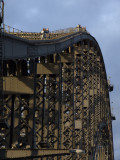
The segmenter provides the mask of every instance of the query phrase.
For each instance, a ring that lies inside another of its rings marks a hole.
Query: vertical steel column
[[[83,149],[84,151],[83,142],[84,144],[83,135],[83,51],[82,53],[83,46],[80,45],[82,44],[79,44],[74,46],[75,58],[75,72],[74,70],[75,74],[75,101],[74,99],[75,103],[75,132],[75,148],[78,149]],[[76,155],[76,159],[78,159],[82,158],[82,155]]]
[[[3,14],[3,10],[4,10],[3,6],[3,2],[0,0],[0,126],[1,130],[3,128],[2,125],[3,124],[4,126],[4,113],[3,98],[3,59],[4,49],[3,36],[4,38],[3,33],[3,27],[2,29],[3,25],[2,27],[3,23],[3,17],[4,19]]]
[[[47,134],[47,138],[46,136],[48,143],[49,147],[52,149],[57,149],[59,144],[59,123],[60,123],[58,118],[59,114],[59,73],[58,75],[56,74],[51,74],[53,75],[49,75],[49,77],[47,87],[48,93],[46,98],[48,111],[48,115],[46,115],[48,118],[48,122],[47,120],[46,126],[48,127]],[[56,157],[52,159],[57,159],[57,157]]]
[[[89,57],[88,52],[88,48],[86,49],[87,48],[83,48],[83,132],[84,136],[83,134],[84,144],[83,142],[84,149],[86,153],[85,155],[86,159],[87,160],[88,160],[88,156],[89,148],[88,149],[89,145],[88,147],[89,139],[88,141],[89,129],[89,60],[88,62],[89,58],[88,60]]]
[[[32,116],[33,120],[33,124],[32,133],[33,131],[32,136],[33,136],[32,141],[32,149],[38,148],[37,143],[36,145],[37,140],[35,139],[37,139],[36,134],[36,103],[37,95],[36,97],[37,93],[36,89],[37,83],[37,62],[36,61],[38,60],[34,59],[34,67],[33,72],[34,70],[33,74],[34,78],[34,88],[33,103],[33,115]]]
[[[8,132],[7,129],[8,128],[7,125],[6,120],[4,114],[5,111],[4,106],[4,101],[3,86],[3,63],[4,47],[4,35],[3,30],[4,12],[3,14],[4,8],[4,2],[0,0],[0,148],[4,148],[6,146],[5,141],[6,143],[5,136],[6,132]]]
[[[95,79],[94,78],[95,74],[94,70],[96,58],[95,60],[94,55],[94,48],[92,47],[90,47],[89,54],[90,58],[90,62],[88,63],[90,63],[89,74],[90,74],[89,81],[90,81],[89,83],[90,87],[89,85],[90,90],[89,93],[90,95],[89,100],[90,116],[90,125],[91,133],[90,131],[91,135],[90,133],[91,139],[90,137],[91,141],[91,147],[90,145],[91,149],[90,153],[91,151],[91,156],[92,156],[94,160],[95,158],[95,153],[96,155],[95,150],[96,149],[94,149],[96,141],[95,132],[96,131],[95,128],[95,104],[94,93],[95,95],[94,86],[95,88],[94,83]]]
[[[74,124],[74,57],[73,53],[66,52],[68,53],[64,54],[66,55],[66,60],[67,58],[67,54],[72,54],[73,60],[69,62],[64,62],[62,65],[62,148],[65,149],[71,149],[73,148]],[[67,160],[73,158],[70,156],[64,156],[63,159]]]
[[[50,146],[50,148],[52,148],[57,149],[58,147],[58,140],[59,142],[58,137],[59,133],[58,128],[59,124],[58,117],[58,111],[59,97],[58,99],[59,95],[59,86],[58,75],[50,75],[49,78],[49,87],[48,102],[48,114],[49,112],[48,119],[48,142]]]
[[[12,147],[13,135],[14,119],[13,114],[14,116],[14,99],[12,95],[5,95],[4,98],[3,102],[4,100],[4,102],[2,106],[3,110],[3,112],[0,113],[3,113],[4,111],[3,121],[2,120],[3,127],[1,128],[0,139],[0,148],[10,148]],[[10,75],[10,72],[5,68],[5,64],[4,66],[4,73],[7,73],[5,74]],[[14,70],[12,70],[11,75],[12,75],[16,74],[12,71]],[[15,65],[12,62],[11,63],[11,64]],[[12,67],[11,67],[11,69],[14,69]],[[11,66],[10,63],[8,64]],[[1,83],[3,83],[2,81]]]
[[[7,123],[9,127],[9,128],[5,129],[3,125],[3,128],[0,129],[0,148],[9,148],[11,146],[10,141],[10,137],[12,129],[11,131],[10,128],[12,121],[11,117],[12,119],[12,116],[11,112],[13,111],[11,111],[12,105],[12,96],[11,95],[9,96],[5,96],[4,99],[4,107],[3,105],[4,109],[4,121],[5,119]]]
[[[36,121],[36,125],[35,123],[36,127],[36,144],[39,149],[41,147],[39,143],[42,142],[42,112],[44,100],[43,93],[44,89],[43,85],[44,87],[43,83],[44,85],[44,76],[42,75],[37,75],[37,79],[36,92],[36,115],[35,113]]]

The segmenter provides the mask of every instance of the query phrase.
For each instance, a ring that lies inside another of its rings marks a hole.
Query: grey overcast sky
[[[111,107],[114,107],[113,112],[115,115],[117,120],[113,122],[114,148],[115,152],[115,160],[120,160],[120,0],[5,0],[5,24],[6,24],[24,31],[29,31],[40,32],[44,26],[46,29],[47,27],[51,30],[64,29],[62,28],[74,27],[78,24],[81,24],[82,26],[86,26],[87,30],[95,37],[99,44],[101,48],[103,55],[107,72],[107,76],[110,77],[111,83],[114,84],[114,92],[110,93],[111,101]]]

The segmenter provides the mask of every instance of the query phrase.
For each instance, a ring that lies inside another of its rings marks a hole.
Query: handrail
[[[69,28],[62,29],[53,31],[43,32],[25,32],[20,30],[7,25],[3,24],[3,28],[4,32],[5,32],[9,34],[16,35],[14,36],[20,37],[24,39],[33,40],[50,40],[50,39],[52,40],[60,38],[74,33],[81,32],[87,32],[85,27],[81,27],[80,25],[74,28],[73,27]]]
[[[5,24],[3,24],[3,27],[2,25],[4,32],[11,33],[9,32],[16,33],[24,32],[20,30],[13,27],[9,26]]]

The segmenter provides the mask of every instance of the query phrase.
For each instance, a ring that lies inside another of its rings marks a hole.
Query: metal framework
[[[55,33],[50,33],[42,39],[35,33],[30,34],[26,33],[10,32],[6,33],[6,30],[0,32],[0,86],[1,90],[0,95],[0,106],[1,110],[0,115],[0,159],[30,159],[53,160],[114,160],[112,130],[112,119],[109,98],[109,91],[112,90],[107,81],[105,68],[103,58],[98,44],[96,41],[85,29],[78,26],[79,28]],[[3,45],[1,45],[4,40],[4,45],[5,51],[2,50]]]

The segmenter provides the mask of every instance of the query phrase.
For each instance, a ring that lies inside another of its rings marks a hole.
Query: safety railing
[[[82,27],[79,25],[76,26],[78,27],[71,27],[63,29],[52,31],[51,33],[58,34],[62,34],[65,33],[63,34],[68,33],[74,33],[80,31],[86,31],[86,27]]]
[[[9,34],[15,35],[15,36],[30,40],[43,40],[56,39],[72,34],[78,32],[87,32],[85,27],[81,27],[79,24],[76,28],[69,28],[52,31],[48,31],[48,29],[46,33],[45,29],[42,33],[42,31],[40,32],[24,32],[20,30],[4,24],[3,27],[4,32],[5,32]]]
[[[11,33],[17,33],[24,32],[20,30],[10,26],[3,24],[3,28],[4,32]]]

